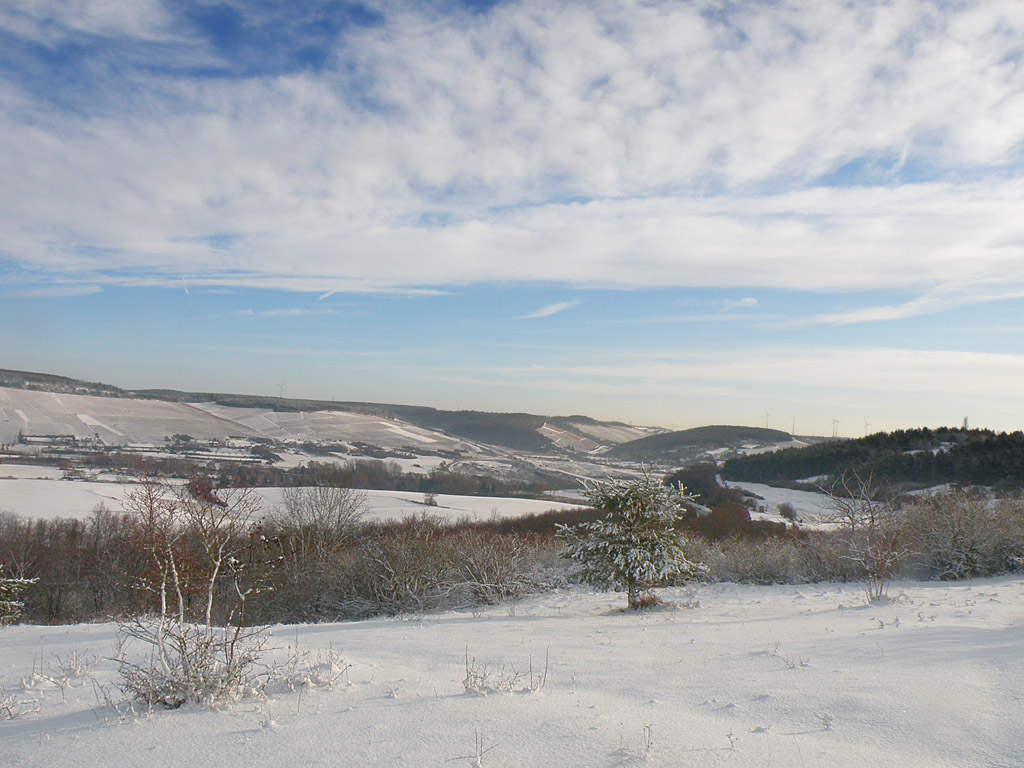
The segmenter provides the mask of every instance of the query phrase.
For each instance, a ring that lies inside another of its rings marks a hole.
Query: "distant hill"
[[[753,427],[722,425],[712,425],[658,434],[619,444],[609,449],[605,455],[613,458],[640,460],[685,461],[706,450],[719,448],[738,447],[749,443],[767,445],[789,442],[793,439],[788,433],[778,430]]]
[[[515,450],[544,453],[554,450],[553,442],[538,431],[548,421],[565,421],[557,417],[549,420],[542,416],[524,413],[507,413],[472,411],[450,411],[423,406],[349,401],[327,401],[218,393],[181,392],[172,390],[139,390],[132,393],[138,396],[182,402],[211,402],[230,407],[263,408],[279,412],[303,412],[339,410],[400,418],[422,428],[441,431],[456,437]]]
[[[537,431],[545,424],[545,417],[523,413],[500,413],[469,411],[448,411],[416,406],[387,406],[391,413],[422,427],[439,430],[458,437],[521,451],[546,452],[553,449],[553,443]]]
[[[634,428],[619,422],[601,422],[585,416],[549,417],[524,413],[503,413],[472,411],[450,411],[422,406],[351,401],[334,401],[225,393],[179,391],[170,389],[124,390],[110,385],[87,382],[61,376],[0,369],[0,386],[65,393],[156,400],[180,403],[214,403],[226,407],[264,409],[277,412],[346,411],[402,419],[422,428],[441,431],[454,437],[518,451],[538,453],[601,449],[620,440],[651,431],[651,428]],[[554,425],[563,436],[560,440],[542,429]],[[593,438],[596,431],[605,436],[599,440]]]
[[[83,381],[58,375],[4,369],[0,369],[0,386],[21,389],[30,389],[57,393],[102,396],[126,397],[131,395],[124,390],[107,384]]]
[[[812,477],[834,477],[848,469],[898,485],[926,487],[947,483],[988,486],[1015,489],[1024,487],[1024,436],[1021,432],[999,433],[988,430],[949,428],[925,428],[879,433],[852,440],[828,441],[802,448],[788,449],[770,453],[732,458],[725,462],[721,475],[727,480],[785,484]]]

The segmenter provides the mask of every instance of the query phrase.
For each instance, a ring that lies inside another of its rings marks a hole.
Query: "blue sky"
[[[268,393],[466,408],[571,413],[679,428],[709,423],[764,424],[805,433],[859,435],[868,430],[962,422],[1010,430],[1024,425],[1024,22],[1015,3],[878,2],[242,2],[13,0],[0,13],[0,366],[53,372],[122,385]]]

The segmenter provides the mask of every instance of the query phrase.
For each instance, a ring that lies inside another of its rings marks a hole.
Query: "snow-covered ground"
[[[513,607],[338,624],[273,628],[274,658],[284,660],[296,642],[303,651],[334,650],[353,666],[334,688],[272,692],[266,701],[246,700],[220,708],[126,713],[101,702],[97,684],[112,694],[116,673],[110,657],[117,628],[108,624],[57,627],[19,626],[0,629],[0,684],[19,716],[0,720],[0,763],[6,766],[56,768],[102,765],[106,768],[256,766],[558,766],[564,768],[629,765],[806,768],[889,766],[908,768],[1016,767],[1024,764],[1024,584],[1018,576],[959,583],[906,583],[894,585],[889,605],[866,604],[856,585],[746,586],[727,584],[664,591],[663,596],[681,603],[696,599],[700,605],[638,614],[620,612],[624,596],[571,589],[533,597]],[[466,657],[486,666],[492,681],[522,672],[513,692],[466,693]],[[549,663],[543,689],[526,693],[531,658],[535,681],[548,657]],[[81,670],[95,658],[94,682]]]
[[[826,498],[824,494],[774,487],[759,483],[739,482],[730,481],[726,484],[730,487],[749,491],[764,500],[757,501],[758,506],[764,506],[767,514],[775,519],[779,504],[789,503],[796,509],[798,517],[805,523],[813,523],[828,511],[825,502]]]
[[[424,494],[415,492],[369,490],[361,492],[366,494],[370,509],[368,517],[372,519],[395,519],[425,513],[451,519],[468,518],[474,520],[485,520],[493,516],[512,517],[535,513],[541,513],[553,509],[572,509],[579,505],[540,500],[501,497],[467,496],[440,494],[435,496],[436,506],[429,506],[424,503]],[[265,509],[271,509],[279,503],[284,489],[276,488],[262,488],[257,491],[263,497]]]
[[[121,511],[126,494],[135,486],[129,483],[78,481],[24,477],[9,478],[4,475],[19,475],[18,465],[0,465],[0,511],[8,511],[32,518],[85,518],[100,502],[113,511]],[[572,508],[577,505],[542,500],[496,497],[465,496],[442,494],[436,496],[437,506],[425,506],[423,493],[411,492],[367,490],[366,494],[370,519],[393,519],[424,512],[452,519],[467,517],[475,520],[486,519],[494,515],[506,517],[545,512],[551,509]],[[257,491],[262,498],[264,510],[268,512],[281,502],[282,488],[262,488]]]
[[[59,479],[63,477],[64,473],[61,469],[53,467],[18,464],[9,464],[5,463],[0,465],[0,478],[7,479]]]
[[[9,465],[4,465],[4,472],[0,474],[0,510],[12,512],[31,518],[84,518],[100,504],[114,511],[122,511],[121,501],[133,485],[109,482],[71,481],[52,479],[3,479]]]
[[[795,448],[806,447],[808,443],[795,438],[789,441],[767,445],[747,444],[737,451],[742,455],[759,455],[789,448]]]

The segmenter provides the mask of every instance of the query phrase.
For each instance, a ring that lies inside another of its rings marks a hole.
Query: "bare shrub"
[[[271,522],[277,529],[277,534],[286,547],[291,558],[302,561],[325,559],[342,547],[355,536],[362,521],[369,509],[366,493],[345,487],[323,486],[284,488],[281,502],[272,515]]]
[[[372,613],[420,612],[442,604],[444,596],[450,593],[450,564],[455,558],[451,537],[445,535],[443,522],[437,518],[422,515],[405,519],[401,523],[368,532],[360,542],[348,583],[353,607]]]
[[[791,539],[775,538],[760,540],[745,538],[735,538],[714,542],[701,542],[694,545],[691,557],[700,559],[707,569],[707,577],[711,580],[762,584],[791,583],[805,580],[802,564],[802,552],[800,544]]]
[[[850,535],[846,540],[849,553],[845,556],[863,572],[862,580],[868,600],[873,601],[884,599],[887,594],[889,585],[910,553],[902,527],[893,520]]]
[[[890,582],[910,553],[906,540],[901,513],[892,495],[880,486],[871,474],[863,476],[854,470],[843,473],[828,486],[820,487],[826,495],[827,514],[822,518],[834,525],[843,550],[842,557],[851,563],[860,571],[866,594],[869,600],[878,600],[885,597]]]
[[[465,525],[452,526],[435,517],[419,515],[394,523],[368,526],[348,554],[344,576],[338,583],[338,611],[346,617],[384,613],[420,612],[433,609],[462,607],[517,599],[546,583],[542,561],[545,548],[538,542],[525,537],[499,534]]]
[[[803,583],[825,581],[859,581],[865,577],[863,567],[850,560],[846,537],[838,532],[812,531],[790,536],[765,539],[735,538],[712,542],[694,538],[687,545],[687,556],[703,563],[707,569],[706,577],[712,581],[765,584],[782,583]]]
[[[842,532],[828,531],[811,531],[804,534],[800,541],[800,550],[805,581],[812,582],[830,581],[835,582],[847,582],[860,580],[864,574],[862,568],[849,558],[846,537]]]
[[[207,704],[248,694],[260,689],[261,681],[256,669],[267,636],[263,629],[244,627],[245,603],[255,587],[242,585],[242,565],[237,556],[245,545],[245,528],[258,513],[259,497],[248,491],[215,492],[209,484],[197,480],[177,489],[144,477],[138,489],[129,494],[125,505],[138,517],[143,546],[148,555],[150,568],[141,586],[157,599],[157,615],[121,622],[119,633],[121,644],[116,656],[124,692],[138,701],[173,708],[188,702]],[[137,664],[130,653],[135,644],[142,644],[145,660]]]
[[[511,599],[520,599],[538,584],[535,578],[537,555],[537,545],[528,539],[507,535],[494,535],[465,531],[454,537],[455,570],[451,579],[453,585],[462,590],[467,590],[473,601],[491,604]]]
[[[305,622],[337,619],[341,613],[338,608],[345,582],[349,576],[349,561],[369,507],[365,493],[344,487],[316,486],[284,489],[282,501],[267,521],[261,542],[269,568],[265,574],[270,589],[253,607],[255,619],[271,622]]]
[[[958,489],[917,500],[906,507],[907,528],[916,552],[932,578],[957,579],[1016,570],[1024,553],[1024,501],[1020,497],[992,500],[981,494]]]

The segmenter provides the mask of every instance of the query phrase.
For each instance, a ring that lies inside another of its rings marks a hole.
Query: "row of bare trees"
[[[542,534],[506,532],[496,527],[451,524],[428,514],[400,521],[376,522],[366,520],[366,494],[347,488],[321,486],[284,489],[281,503],[271,510],[260,509],[260,497],[250,490],[213,488],[208,481],[195,480],[180,486],[145,477],[125,501],[126,514],[97,508],[84,520],[28,520],[12,513],[0,513],[0,577],[37,579],[25,593],[25,618],[40,623],[74,622],[150,613],[207,626],[217,625],[329,620],[491,602],[521,595],[543,578],[546,566],[558,562],[556,547]]]

